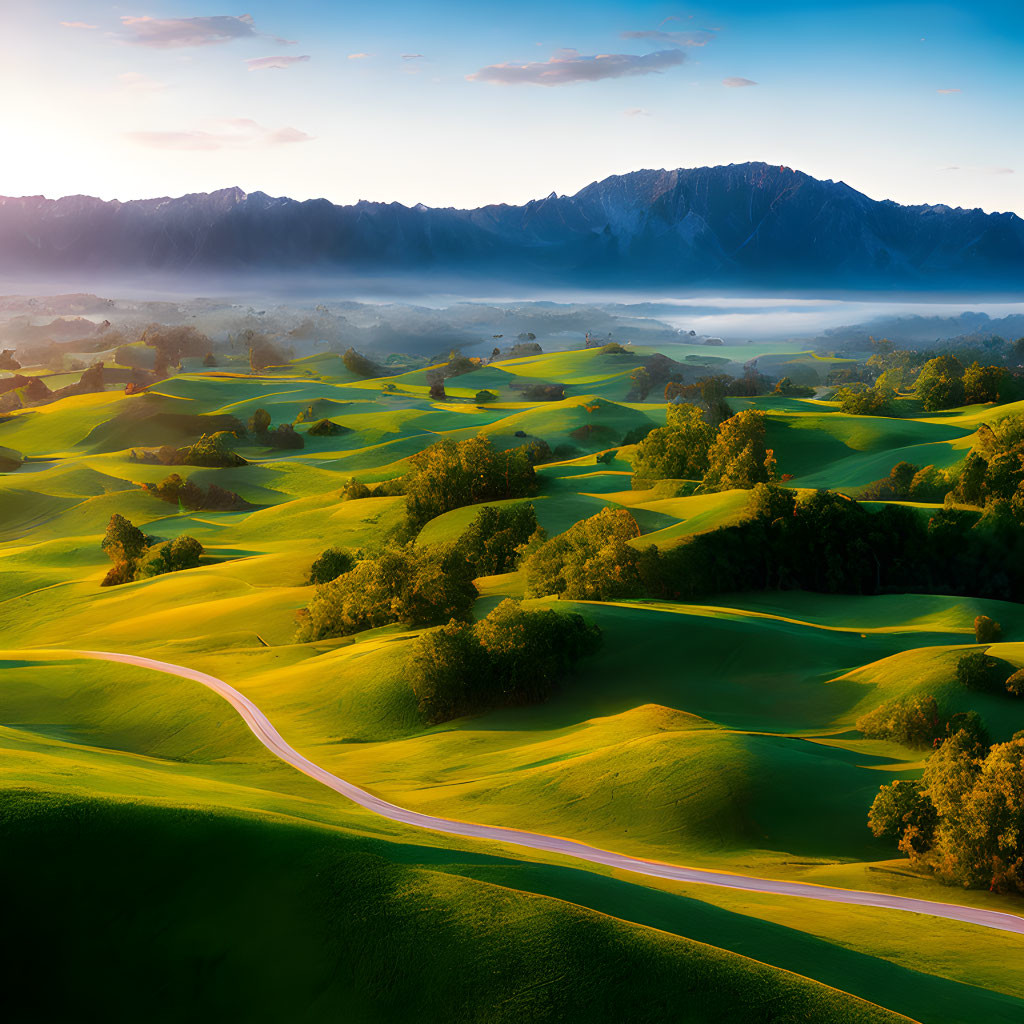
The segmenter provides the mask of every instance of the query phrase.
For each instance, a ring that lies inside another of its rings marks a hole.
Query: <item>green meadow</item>
[[[529,500],[550,537],[607,508],[629,510],[641,531],[630,546],[666,550],[744,517],[748,491],[697,493],[669,481],[632,490],[632,435],[667,422],[661,388],[637,402],[631,377],[636,357],[588,349],[501,360],[445,382],[445,396],[432,398],[425,370],[364,380],[327,353],[252,374],[241,367],[185,371],[144,391],[76,395],[0,415],[0,447],[20,453],[22,466],[0,476],[0,853],[7,915],[23,944],[7,965],[16,1020],[139,1020],[182,1020],[201,1004],[206,1019],[395,1021],[1008,1022],[1024,1020],[1024,937],[935,917],[649,878],[537,851],[415,829],[371,814],[273,757],[222,698],[185,678],[79,657],[80,650],[139,654],[216,675],[253,700],[292,747],[327,770],[397,805],[434,815],[561,836],[646,859],[1024,914],[1020,897],[944,886],[867,830],[867,813],[880,784],[920,778],[926,751],[859,733],[858,718],[892,700],[932,694],[948,713],[977,711],[998,743],[1024,728],[1024,701],[967,690],[957,682],[956,661],[975,645],[975,616],[999,620],[1004,636],[990,654],[1024,668],[1024,607],[1004,601],[939,594],[839,595],[784,590],[720,595],[699,603],[633,598],[591,602],[529,597],[526,608],[572,611],[600,627],[604,642],[545,701],[426,724],[409,681],[409,657],[423,630],[399,623],[303,644],[296,637],[313,560],[328,547],[374,552],[406,517],[401,494],[343,499],[350,477],[370,485],[400,477],[412,457],[440,440],[484,436],[499,450],[540,439],[553,454],[537,467],[538,493]],[[944,468],[960,463],[996,409],[974,405],[935,415],[907,406],[899,418],[850,415],[828,400],[773,397],[729,398],[732,412],[754,407],[766,413],[766,440],[791,488],[855,490],[883,477],[901,460]],[[241,467],[165,466],[138,461],[132,452],[194,443],[206,417],[250,417],[259,408],[299,432],[301,450],[240,443]],[[204,548],[198,566],[114,586],[100,586],[112,564],[100,544],[115,513],[160,541],[194,536]],[[142,489],[170,474],[234,492],[247,508],[190,511]],[[764,371],[817,383],[843,361],[758,344]],[[430,519],[413,539],[425,551],[457,541],[480,509],[466,505]],[[477,578],[476,618],[526,591],[522,570]],[[562,400],[525,401],[523,384],[564,385]],[[708,348],[665,348],[674,359],[708,357]],[[314,416],[344,430],[311,435]],[[736,367],[752,355],[713,350]]]

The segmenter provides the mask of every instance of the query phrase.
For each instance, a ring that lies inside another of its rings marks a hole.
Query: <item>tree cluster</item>
[[[515,570],[521,550],[539,530],[534,505],[527,502],[503,507],[484,506],[456,542],[455,550],[468,564],[473,577],[501,574]]]
[[[648,487],[659,479],[700,479],[699,491],[710,492],[738,488],[747,488],[774,479],[775,463],[773,452],[766,448],[764,414],[754,410],[743,411],[720,422],[717,431],[708,423],[698,406],[675,402],[668,407],[665,427],[652,430],[640,443],[633,458],[632,486],[636,489]]]
[[[386,547],[378,556],[358,561],[350,570],[317,587],[308,607],[300,614],[299,643],[343,636],[393,623],[424,626],[467,617],[477,595],[469,566],[449,548],[416,548],[406,545]]]
[[[474,437],[461,441],[446,439],[437,442],[410,458],[408,470],[404,477],[408,519],[412,527],[417,529],[436,516],[456,508],[484,502],[529,496],[536,488],[535,472],[526,452],[521,448],[497,451],[485,437]]]
[[[517,602],[507,598],[482,620],[474,624],[455,620],[420,637],[413,651],[410,670],[412,686],[420,711],[431,725],[497,707],[533,704],[545,700],[571,671],[580,658],[597,650],[601,636],[597,626],[587,625],[581,616],[550,611],[527,611]]]
[[[220,431],[210,434],[204,434],[194,443],[178,448],[168,445],[163,446],[155,450],[132,450],[129,455],[129,461],[168,466],[175,465],[186,465],[200,467],[227,468],[247,465],[247,461],[233,451],[230,445],[238,439],[233,433],[226,431]]]
[[[174,571],[197,567],[204,550],[198,540],[189,536],[182,536],[166,543],[157,543],[120,514],[113,514],[109,522],[100,546],[114,564],[101,582],[101,586],[113,586]]]
[[[882,787],[869,812],[868,825],[875,836],[893,841],[916,865],[929,869],[946,882],[970,888],[986,888],[996,892],[1024,893],[1024,809],[1020,795],[1024,792],[1024,732],[1019,732],[1008,742],[989,747],[983,735],[964,727],[944,741],[928,760],[920,782],[901,781]]]
[[[215,483],[210,483],[206,488],[190,479],[183,479],[178,473],[173,473],[159,483],[144,483],[142,489],[164,501],[192,510],[237,511],[254,507],[236,493],[221,487]]]

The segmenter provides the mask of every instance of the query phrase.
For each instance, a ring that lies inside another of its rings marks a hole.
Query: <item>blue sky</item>
[[[680,167],[763,160],[846,182],[874,197],[1024,212],[1024,88],[1024,2],[923,3],[726,2],[700,7],[641,2],[395,3],[251,2],[239,9],[167,0],[155,6],[39,0],[3,16],[4,160],[0,162],[0,194],[88,194],[123,199],[204,191],[231,185],[278,195],[469,206],[573,192],[593,180],[643,167]]]

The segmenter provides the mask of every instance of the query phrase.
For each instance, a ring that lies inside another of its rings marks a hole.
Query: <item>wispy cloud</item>
[[[956,88],[950,89],[940,89],[936,90],[937,93],[944,95],[960,93],[962,89]]]
[[[169,48],[190,47],[227,43],[236,39],[263,37],[256,29],[251,15],[244,14],[239,16],[219,16],[172,19],[164,19],[147,16],[123,16],[121,20],[125,41],[133,44],[157,48]],[[292,41],[273,37],[275,42],[289,45]]]
[[[370,59],[375,55],[371,54],[362,52],[347,54],[347,60],[359,60]]]
[[[400,58],[404,61],[411,61],[423,58],[424,55],[420,53],[411,53],[407,54],[402,54]]]
[[[623,112],[625,116],[632,117],[647,117],[651,116],[650,111],[644,108],[635,107],[627,109]]]
[[[267,69],[286,69],[297,63],[307,62],[311,60],[310,55],[303,55],[289,56],[277,55],[258,58],[252,58],[245,61],[249,71],[255,71]]]
[[[681,50],[665,50],[643,55],[621,54],[603,54],[586,56],[571,48],[560,52],[547,61],[522,64],[500,64],[487,66],[468,76],[467,80],[503,84],[532,84],[548,86],[656,73],[681,64],[687,59]]]
[[[671,32],[659,30],[629,31],[621,33],[621,38],[628,39],[648,39],[683,47],[702,47],[715,38],[715,30],[702,29],[691,31],[677,31]]]
[[[758,82],[742,77],[728,77],[722,80],[722,85],[731,88],[740,88],[758,86]]]
[[[1003,166],[968,166],[950,165],[941,169],[946,172],[962,172],[978,174],[997,175],[1015,174],[1015,169]]]
[[[211,122],[206,128],[175,131],[143,131],[126,133],[125,138],[137,144],[155,149],[190,151],[212,151],[231,148],[251,148],[312,141],[313,137],[293,127],[269,129],[250,119],[227,119]]]
[[[61,21],[60,24],[63,27],[68,28],[88,30],[97,29],[97,25],[87,23],[79,21]]]
[[[117,79],[125,89],[133,92],[146,93],[161,91],[167,88],[166,83],[155,80],[140,72],[126,72],[118,75]]]

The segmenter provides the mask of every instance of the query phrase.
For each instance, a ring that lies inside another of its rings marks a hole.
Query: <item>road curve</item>
[[[136,655],[90,651],[66,651],[82,657],[128,664],[192,680],[218,693],[233,706],[259,741],[281,760],[361,806],[384,817],[417,828],[477,839],[483,839],[564,855],[642,875],[741,890],[925,914],[1024,935],[1024,917],[1006,913],[884,894],[830,887],[808,883],[758,878],[706,869],[689,868],[602,850],[577,841],[515,829],[464,822],[420,813],[391,804],[319,767],[289,746],[261,710],[244,695],[220,679],[197,670]]]

